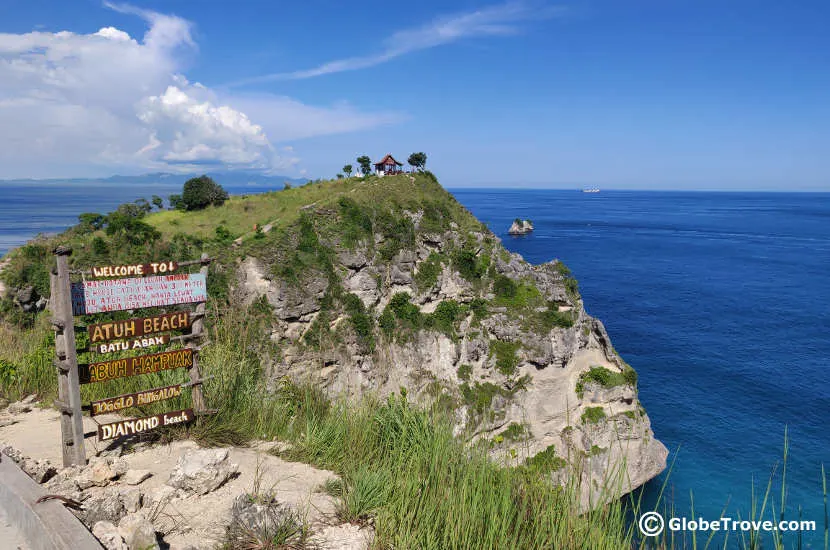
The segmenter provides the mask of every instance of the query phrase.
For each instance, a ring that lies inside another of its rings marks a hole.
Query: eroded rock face
[[[178,460],[176,467],[171,473],[167,484],[172,487],[200,495],[206,494],[216,489],[238,472],[238,466],[229,462],[229,449],[200,449],[189,451]]]
[[[283,355],[268,369],[275,381],[285,376],[318,384],[330,394],[356,397],[368,392],[391,394],[404,387],[415,399],[432,400],[439,391],[455,399],[456,433],[495,440],[506,430],[523,431],[522,444],[507,442],[494,445],[493,455],[516,453],[520,458],[532,456],[553,446],[558,457],[570,457],[569,471],[584,472],[584,501],[593,501],[612,471],[619,471],[626,481],[611,485],[626,493],[664,470],[668,450],[654,438],[650,423],[637,398],[636,387],[624,384],[609,388],[589,387],[577,392],[580,376],[596,365],[618,375],[630,368],[617,355],[601,322],[587,314],[566,269],[554,262],[533,266],[519,255],[508,253],[491,233],[418,233],[414,248],[401,251],[386,262],[374,252],[385,243],[382,235],[349,251],[330,243],[336,252],[335,268],[344,291],[356,294],[376,323],[396,293],[407,292],[422,314],[431,314],[446,299],[469,305],[475,300],[489,302],[487,314],[481,319],[468,312],[450,336],[437,330],[417,330],[406,336],[382,337],[372,353],[362,349],[344,314],[330,314],[330,329],[338,334],[338,344],[311,350],[302,339],[318,315],[328,282],[322,275],[312,275],[295,287],[269,277],[273,267],[251,256],[240,265],[237,298],[249,302],[264,296],[273,307],[277,322],[270,339],[280,343]],[[460,274],[450,257],[462,247],[491,262],[488,277],[505,276],[518,285],[531,285],[547,305],[517,316],[508,304],[495,303],[492,283],[474,285]],[[534,315],[565,316],[572,322],[541,329]],[[436,254],[443,259],[432,280],[419,280],[419,273]],[[474,410],[468,395],[488,390],[487,411]],[[500,363],[497,344],[516,352],[511,365]],[[593,423],[584,418],[601,418]]]

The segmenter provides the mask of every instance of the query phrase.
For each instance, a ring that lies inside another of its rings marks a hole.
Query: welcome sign
[[[190,303],[203,302],[207,301],[206,275],[198,273],[106,280],[85,281],[71,284],[72,311],[74,315],[87,315],[95,313],[127,310]]]
[[[58,246],[54,251],[56,266],[50,278],[52,324],[55,331],[55,364],[58,377],[58,398],[55,402],[61,411],[61,445],[64,466],[88,464],[83,442],[87,436],[82,419],[84,409],[93,417],[105,414],[122,415],[143,407],[182,398],[185,388],[190,391],[192,407],[138,418],[117,418],[98,426],[99,441],[116,440],[156,429],[189,423],[199,416],[218,412],[207,408],[201,385],[207,380],[200,375],[198,351],[206,344],[204,326],[206,312],[208,267],[211,260],[204,252],[199,260],[169,261],[102,266],[72,270],[69,265],[70,247]],[[128,393],[110,397],[104,396],[83,405],[80,389],[82,384],[92,384],[156,373],[187,368],[187,381],[174,382],[175,375],[171,373],[164,387],[134,388]],[[95,314],[167,306],[180,306],[125,319],[116,319],[102,315],[92,323],[76,325],[76,318]],[[86,331],[89,341],[88,347],[79,349],[75,336],[76,328]],[[85,364],[79,364],[78,352],[103,355]],[[180,268],[200,264],[198,273],[172,273]],[[181,341],[184,347],[171,349],[167,346],[175,341]],[[196,304],[192,311],[188,311],[184,304]],[[182,336],[172,336],[173,332],[183,332]],[[153,347],[159,351],[149,353]]]

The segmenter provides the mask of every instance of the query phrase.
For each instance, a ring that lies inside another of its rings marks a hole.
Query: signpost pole
[[[201,376],[198,363],[198,352],[193,355],[192,365],[189,371],[189,377],[192,384],[192,403],[194,411],[198,414],[206,410],[203,391],[201,384]],[[202,335],[204,327],[204,316],[206,308],[205,302],[200,302],[195,309],[196,317],[191,326],[191,335],[195,337],[191,338],[186,346],[192,348],[196,346],[195,340],[199,339]],[[200,259],[202,263],[200,274],[204,275],[207,281],[209,256],[203,252]]]
[[[70,274],[68,264],[68,257],[72,252],[71,247],[59,246],[54,251],[56,258],[57,268],[51,277],[51,308],[54,315],[53,324],[56,331],[56,365],[58,369],[59,408],[61,412],[62,454],[64,466],[85,465],[86,461],[77,357],[75,343],[73,310],[72,308]]]

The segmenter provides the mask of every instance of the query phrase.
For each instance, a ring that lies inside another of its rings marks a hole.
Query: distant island
[[[534,229],[533,225],[531,221],[532,220],[516,218],[507,232],[511,235],[525,235],[531,233]]]

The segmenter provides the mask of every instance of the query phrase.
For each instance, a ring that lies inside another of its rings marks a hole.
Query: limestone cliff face
[[[405,389],[410,397],[426,403],[437,403],[454,414],[458,436],[489,440],[494,458],[518,465],[526,460],[548,460],[555,478],[578,480],[586,506],[629,492],[665,469],[667,450],[654,436],[649,419],[637,399],[636,376],[614,350],[602,323],[586,314],[574,282],[563,265],[553,262],[534,266],[504,249],[498,239],[484,228],[462,231],[452,222],[443,233],[420,230],[421,211],[404,211],[415,227],[414,240],[384,260],[379,253],[390,237],[376,230],[350,246],[321,234],[320,244],[333,252],[330,270],[312,270],[293,282],[278,275],[282,257],[252,252],[238,263],[235,297],[249,303],[264,298],[272,306],[275,319],[270,339],[279,344],[282,356],[269,366],[271,381],[285,377],[316,382],[332,396],[358,397],[367,393],[384,395]],[[356,295],[362,305],[340,306],[347,295]],[[356,314],[368,316],[370,331],[353,319]]]

